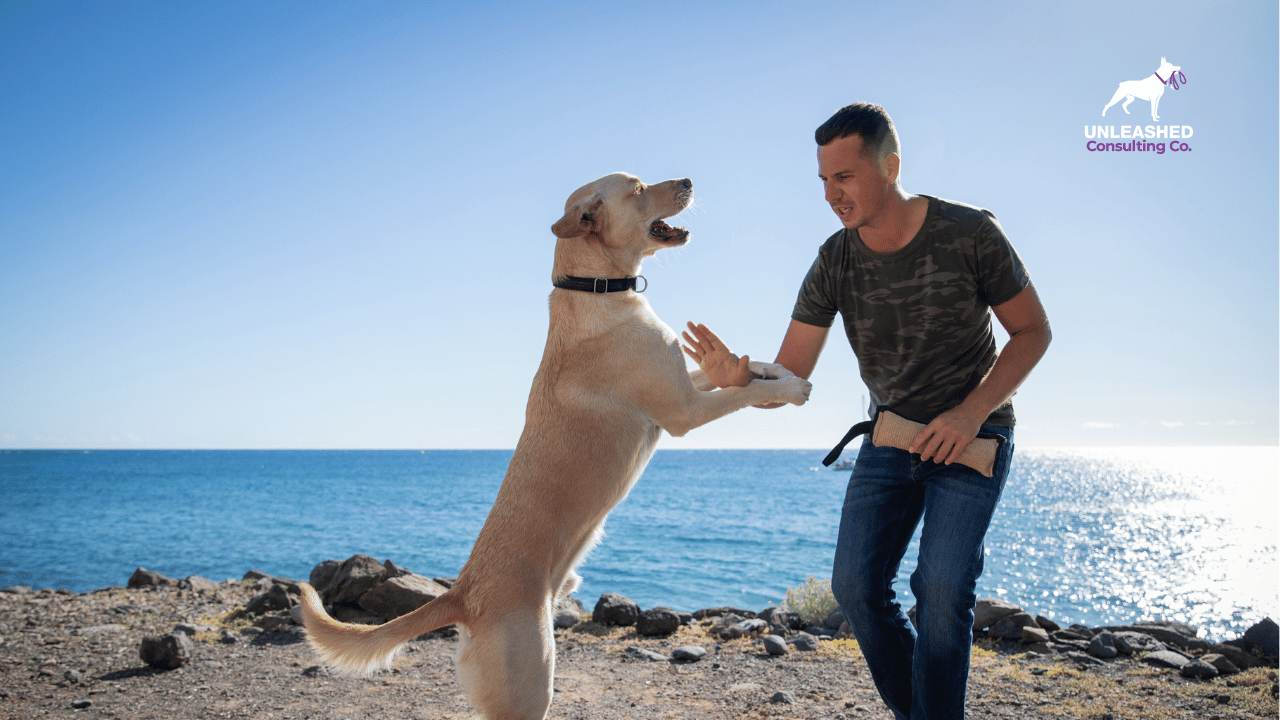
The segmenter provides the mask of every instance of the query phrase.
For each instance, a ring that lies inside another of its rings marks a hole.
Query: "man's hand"
[[[681,332],[685,345],[681,347],[685,353],[695,360],[709,381],[719,388],[747,385],[753,378],[748,366],[750,360],[748,356],[739,357],[732,353],[722,341],[711,331],[703,325],[688,322],[689,332]]]
[[[960,406],[938,416],[921,430],[910,444],[910,452],[919,453],[922,459],[949,465],[958,460],[970,443],[976,438],[985,416],[975,417]]]

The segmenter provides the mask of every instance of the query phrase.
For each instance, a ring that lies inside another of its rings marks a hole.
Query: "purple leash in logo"
[[[1155,73],[1156,77],[1161,80],[1162,84],[1168,85],[1172,84],[1172,88],[1176,90],[1180,88],[1180,83],[1186,84],[1185,75],[1180,71],[1175,71],[1170,77],[1168,81],[1160,77],[1158,73]]]

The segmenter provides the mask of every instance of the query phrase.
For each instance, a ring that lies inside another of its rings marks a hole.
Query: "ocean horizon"
[[[139,565],[172,577],[238,578],[251,569],[304,580],[320,561],[366,553],[428,576],[453,576],[462,567],[501,482],[512,450],[8,450],[0,451],[0,586],[62,587],[78,593],[124,583]],[[1063,624],[1107,625],[1146,620],[1175,620],[1197,625],[1206,638],[1233,638],[1264,617],[1276,617],[1280,584],[1277,561],[1280,447],[1019,448],[986,543],[986,568],[977,593],[1006,599]],[[730,604],[756,610],[782,601],[786,591],[811,577],[828,578],[848,473],[820,467],[825,450],[659,450],[628,498],[609,516],[603,539],[578,570],[585,580],[576,595],[589,609],[602,592],[620,592],[645,607],[663,605],[686,610]],[[916,547],[913,541],[894,586],[906,607],[913,604],[907,579],[914,568]]]

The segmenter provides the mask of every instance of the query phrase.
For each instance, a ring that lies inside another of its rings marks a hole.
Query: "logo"
[[[1193,136],[1194,129],[1187,125],[1150,125],[1116,126],[1094,125],[1085,127],[1086,149],[1091,152],[1150,152],[1161,155],[1167,152],[1190,152],[1191,148],[1184,140]],[[1160,122],[1159,109],[1160,101],[1167,89],[1179,90],[1187,81],[1179,66],[1175,66],[1162,57],[1158,69],[1146,78],[1120,82],[1115,92],[1102,111],[1102,116],[1106,117],[1107,111],[1123,99],[1122,110],[1130,115],[1129,105],[1136,99],[1144,100],[1150,103],[1152,121]],[[1103,142],[1110,139],[1128,140],[1128,142]],[[1145,142],[1152,139],[1170,142]]]

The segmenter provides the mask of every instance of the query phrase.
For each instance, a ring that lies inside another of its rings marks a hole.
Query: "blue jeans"
[[[1006,437],[999,451],[991,479],[966,466],[925,462],[901,449],[874,447],[866,437],[857,458],[843,507],[832,580],[833,592],[855,635],[881,697],[899,720],[959,720],[963,718],[973,630],[976,582],[983,569],[984,540],[1008,472],[1013,448],[1013,428],[984,425],[981,431]],[[892,589],[903,557],[922,517],[923,525],[918,561],[909,585],[916,599],[916,628],[911,625]]]

